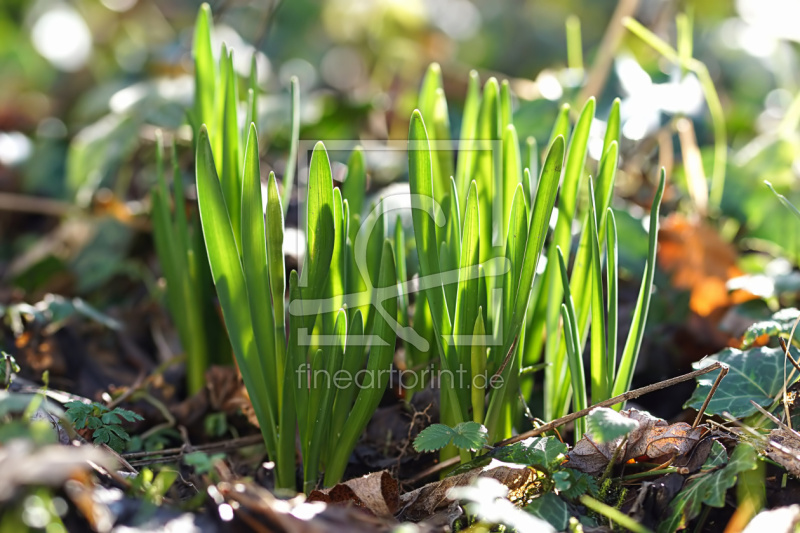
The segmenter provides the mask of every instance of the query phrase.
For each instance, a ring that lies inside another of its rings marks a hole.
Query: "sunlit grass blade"
[[[455,181],[450,177],[449,182],[449,193],[445,200],[444,208],[447,221],[445,228],[445,237],[442,243],[440,256],[443,272],[454,272],[459,266],[459,260],[462,254],[461,227],[459,212],[458,197]],[[451,276],[455,279],[450,283],[444,283],[447,306],[452,323],[455,319],[457,294],[459,286],[457,276]]]
[[[505,256],[509,268],[502,278],[503,304],[501,313],[503,318],[503,339],[509,337],[513,310],[512,304],[517,294],[524,257],[525,247],[528,237],[528,210],[525,199],[524,190],[521,184],[517,184],[512,206],[509,214],[508,229],[506,239]],[[521,367],[521,346],[522,334],[514,353],[507,364],[510,368],[508,382],[505,386],[505,412],[503,422],[505,426],[500,430],[502,434],[507,435],[511,433],[513,423],[516,418],[516,410],[519,385],[519,371]],[[495,359],[496,364],[502,365],[502,361]],[[504,357],[505,353],[498,353]]]
[[[591,124],[594,118],[595,100],[591,98],[586,102],[572,134],[566,160],[563,179],[558,206],[558,217],[553,239],[553,244],[548,253],[548,265],[555,267],[556,261],[555,248],[559,246],[569,259],[572,238],[571,230],[577,209],[578,192],[583,178]],[[568,381],[558,374],[564,369],[563,358],[565,354],[564,347],[560,346],[560,337],[555,333],[560,312],[560,304],[563,294],[559,271],[555,268],[549,268],[546,274],[546,285],[549,289],[546,315],[547,338],[545,350],[545,362],[553,364],[549,369],[552,383],[562,384],[562,391]],[[565,398],[561,395],[549,405],[555,410],[550,413],[545,412],[545,417],[557,417],[565,414],[566,405]],[[578,266],[585,270],[588,263]]]
[[[480,87],[480,79],[477,71],[473,70],[469,74],[469,78],[462,116],[456,167],[456,182],[459,193],[459,205],[462,210],[460,217],[463,224],[464,215],[463,211],[466,207],[467,195],[472,179],[472,168],[475,158],[473,147],[476,131],[481,98]]]
[[[601,251],[598,233],[598,226],[593,189],[591,178],[589,182],[590,202],[588,216],[588,227],[583,231],[587,232],[590,243],[591,325],[590,356],[591,366],[592,402],[597,403],[609,398],[609,393],[613,383],[614,376],[607,374],[608,367],[606,359],[612,355],[606,353],[605,318],[605,311],[602,276],[602,268]],[[581,331],[577,330],[580,336]]]
[[[505,132],[508,126],[513,124],[512,119],[512,103],[510,87],[508,80],[502,80],[500,87],[500,131]]]
[[[344,208],[340,189],[336,187],[333,191],[333,199],[334,243],[328,276],[325,297],[330,300],[334,308],[338,309],[344,304],[346,265],[346,242]],[[330,331],[336,315],[332,313],[326,313],[323,317],[323,331]]]
[[[774,188],[770,182],[765,180],[764,182],[771,191],[773,192],[780,202],[782,204],[791,212],[797,217],[800,218],[800,211],[783,195],[777,192]]]
[[[302,300],[303,319],[305,327],[310,329],[314,322],[319,306],[317,299],[323,297],[333,253],[335,236],[332,175],[328,154],[323,144],[319,141],[313,150],[309,168],[308,192],[306,206],[306,255],[300,281]]]
[[[233,230],[215,166],[206,128],[201,127],[198,139],[196,162],[197,192],[203,231],[211,270],[233,350],[257,417],[260,422],[261,431],[271,457],[275,457],[277,448],[274,431],[275,422],[269,402],[269,397],[262,367],[255,342],[249,306],[243,304],[248,301],[247,289]]]
[[[323,446],[326,442],[326,435],[331,427],[331,418],[336,389],[333,383],[333,378],[342,367],[344,354],[346,350],[346,341],[347,323],[345,310],[340,310],[337,316],[333,332],[335,339],[333,346],[328,346],[323,360],[315,356],[315,366],[312,378],[312,397],[318,395],[319,400],[310,402],[309,422],[311,426],[311,435],[307,455],[304,459],[304,489],[307,494],[318,482],[320,462]],[[325,371],[317,373],[318,368]],[[318,362],[323,364],[317,367]]]
[[[570,121],[569,116],[571,108],[569,104],[565,103],[561,107],[553,126],[548,144],[549,147],[560,134],[565,139],[569,139],[570,129]]]
[[[214,60],[211,45],[211,11],[208,3],[203,3],[200,8],[195,25],[193,49],[193,55],[195,66],[195,95],[193,116],[194,130],[198,131],[200,126],[204,123],[213,131],[215,125],[211,123],[213,121],[217,72],[217,66]]]
[[[283,373],[275,360],[275,328],[267,262],[266,239],[262,199],[257,135],[255,126],[251,124],[246,147],[242,195],[241,245],[242,263],[251,315],[258,318],[259,326],[253,329],[267,391],[270,398],[270,404],[277,419],[278,413],[279,391],[278,384]]]
[[[606,126],[606,131],[604,136],[603,151],[603,155],[607,152],[613,141],[619,143],[620,135],[620,98],[615,98],[612,104]]]
[[[325,486],[332,486],[341,479],[351,453],[378,405],[388,382],[396,340],[396,335],[391,325],[397,312],[397,279],[394,265],[395,261],[390,242],[386,240],[382,252],[381,271],[378,283],[380,297],[378,304],[380,308],[374,312],[376,317],[372,331],[373,338],[380,339],[371,346],[367,364],[367,375],[373,378],[367,383],[362,383],[352,409],[348,417],[337,446],[329,458],[325,474]]]
[[[503,310],[504,338],[508,335],[511,327],[513,307],[509,304],[515,300],[519,284],[526,244],[528,237],[528,208],[525,201],[524,191],[521,184],[517,184],[509,217],[505,256],[509,264],[509,269],[504,276],[503,280],[504,298],[505,305]]]
[[[518,289],[514,302],[514,309],[508,334],[504,340],[502,353],[504,357],[514,347],[521,329],[524,323],[537,266],[547,234],[550,219],[558,190],[565,149],[564,137],[558,136],[552,144],[547,155],[537,189],[531,222],[527,239]],[[492,393],[485,423],[489,429],[490,441],[496,440],[495,428],[503,406],[503,396],[496,391]],[[511,370],[508,365],[502,375],[506,381]]]
[[[192,274],[187,263],[191,242],[182,240],[180,221],[186,224],[184,212],[179,210],[177,204],[175,210],[175,225],[172,220],[169,203],[170,196],[165,177],[163,155],[163,139],[159,130],[156,134],[156,160],[157,184],[152,193],[152,213],[154,242],[160,261],[166,284],[166,303],[180,336],[186,356],[187,385],[190,391],[195,392],[204,387],[204,374],[208,364],[203,335],[202,326],[196,323],[198,315],[202,310],[192,296],[200,296],[192,294]],[[176,190],[176,205],[178,191]],[[188,307],[188,312],[183,311]]]
[[[435,192],[442,195],[436,200],[443,204],[449,188],[449,183],[454,176],[453,155],[452,151],[448,105],[443,88],[438,88],[436,92],[432,128],[435,132],[434,140],[436,141],[435,148],[432,155],[435,162],[434,167]]]
[[[237,247],[241,253],[241,217],[242,187],[239,156],[239,141],[240,136],[237,119],[237,82],[231,52],[223,61],[222,78],[224,94],[224,102],[220,119],[221,129],[218,134],[222,136],[222,161],[221,170],[223,191],[230,216]]]
[[[665,187],[666,176],[665,169],[661,169],[659,185],[655,195],[650,214],[648,258],[630,330],[619,365],[619,370],[615,380],[612,396],[624,393],[630,388],[646,324],[650,301],[656,264],[660,207]],[[623,404],[619,404],[615,409],[622,409]]]
[[[585,409],[588,405],[584,370],[583,366],[581,341],[576,326],[576,315],[572,297],[569,286],[567,269],[563,254],[560,248],[556,248],[564,293],[564,302],[559,309],[564,320],[564,334],[571,379],[573,403],[573,411],[579,411]],[[579,441],[585,431],[585,422],[583,418],[576,420],[575,442]]]
[[[443,203],[448,191],[448,185],[447,181],[452,174],[452,162],[447,166],[441,166],[448,164],[437,149],[437,141],[449,139],[449,119],[447,115],[447,106],[443,91],[443,84],[441,68],[438,63],[431,63],[428,68],[421,84],[418,102],[418,108],[424,120],[427,129],[428,139],[433,146],[432,155],[432,174],[434,186],[434,198],[439,204]],[[440,238],[436,244],[442,241],[445,235],[437,230],[437,234]],[[447,130],[444,127],[443,120],[448,122]]]
[[[268,180],[267,193],[266,220],[266,240],[267,258],[271,296],[275,327],[275,358],[279,376],[284,374],[282,370],[286,363],[285,302],[286,283],[285,276],[285,266],[283,253],[284,231],[284,223],[283,212],[276,179],[274,172],[270,172]],[[280,383],[279,390],[286,384]]]
[[[402,218],[399,214],[396,219],[394,236],[395,266],[396,274],[399,286],[405,284],[408,280],[406,260],[406,244]],[[409,327],[409,307],[408,296],[404,291],[400,291],[397,300],[397,322],[401,328]],[[413,366],[413,358],[411,344],[403,337],[403,345],[406,357],[406,363]]]
[[[519,142],[516,130],[513,124],[509,124],[503,132],[503,154],[502,167],[503,177],[502,181],[503,209],[502,236],[507,235],[509,229],[508,225],[515,196],[518,185],[522,183],[523,171],[519,146]]]
[[[358,373],[364,366],[366,345],[360,340],[364,333],[364,326],[362,314],[358,310],[354,315],[354,320],[350,323],[348,333],[348,344],[344,356],[341,376],[343,384],[339,384],[336,376],[332,376],[334,380],[333,385],[336,390],[331,419],[331,427],[333,431],[328,442],[328,456],[332,457],[339,442],[341,435],[345,428],[345,422],[351,409],[358,390],[356,379]],[[358,342],[351,343],[351,339],[358,339]]]
[[[352,212],[360,216],[363,214],[363,207],[366,190],[366,169],[363,148],[358,145],[350,155],[347,165],[347,175],[342,188],[342,196],[348,203]],[[351,231],[357,231],[357,228],[352,228]],[[350,238],[355,238],[353,233]]]
[[[289,154],[288,154],[283,182],[283,191],[282,204],[287,211],[291,197],[295,175],[298,152],[300,124],[300,107],[299,84],[297,76],[292,76],[290,83],[290,97],[291,101],[290,110],[291,137]]]
[[[305,443],[308,438],[308,422],[307,418],[309,398],[308,365],[307,356],[309,347],[299,346],[299,331],[303,322],[300,318],[294,318],[289,321],[289,333],[287,345],[287,358],[288,364],[292,369],[293,373],[290,383],[294,393],[300,442]],[[289,299],[290,305],[301,300],[301,293],[299,285],[299,277],[296,270],[292,270],[289,277]]]
[[[608,345],[607,351],[608,357],[607,362],[608,366],[607,375],[613,380],[616,374],[617,341],[618,325],[618,249],[616,223],[613,211],[609,206],[606,217],[607,265],[608,309],[608,325],[607,329]]]
[[[438,254],[434,220],[444,223],[442,209],[434,203],[434,188],[430,147],[424,122],[419,111],[413,111],[410,122],[408,150],[409,164],[409,181],[412,198],[412,217],[421,275],[426,278],[434,277],[441,272]],[[430,310],[435,336],[435,342],[439,352],[443,370],[454,371],[450,367],[449,344],[446,340],[453,332],[443,287],[440,282],[427,287],[424,291]],[[452,415],[451,422],[460,423],[466,419],[455,390],[451,388],[442,388],[447,396]]]
[[[484,420],[485,402],[485,391],[489,376],[487,376],[487,358],[486,345],[483,339],[485,332],[482,309],[478,308],[472,334],[473,338],[470,348],[472,385],[471,386],[471,404],[473,412],[472,420],[482,424]]]
[[[534,137],[530,136],[526,140],[526,150],[523,159],[524,170],[523,177],[523,185],[528,205],[533,205],[534,200],[533,195],[536,189],[536,179],[538,178],[539,164],[539,157],[537,141]]]
[[[470,370],[471,348],[466,341],[467,337],[473,333],[478,312],[479,303],[478,286],[479,280],[478,276],[479,252],[480,241],[479,236],[479,214],[477,192],[477,184],[473,180],[470,185],[466,201],[463,229],[463,237],[459,262],[459,281],[454,324],[455,344],[459,363],[462,369]],[[461,389],[460,394],[462,402],[468,403],[466,386]],[[484,347],[484,360],[486,355]],[[468,376],[473,374],[466,372]],[[483,366],[486,366],[485,360]]]
[[[411,194],[415,196],[412,215],[418,257],[422,277],[435,276],[441,272],[435,228],[438,222],[444,222],[444,214],[442,208],[434,203],[434,188],[430,147],[424,122],[418,110],[412,114],[409,129],[409,178]],[[434,323],[438,335],[449,335],[451,328],[443,288],[439,283],[425,291]],[[441,344],[441,338],[436,340]]]
[[[493,76],[485,84],[481,101],[476,132],[475,159],[473,177],[477,183],[481,226],[480,237],[481,241],[480,246],[481,262],[485,262],[493,256],[493,209],[496,204],[494,195],[501,195],[501,191],[495,182],[501,180],[500,167],[502,160],[502,155],[497,152],[496,147],[497,141],[502,141],[502,132],[500,126],[499,84]],[[493,313],[491,309],[485,309],[487,317],[491,317]],[[491,291],[491,278],[489,284],[488,290]],[[491,330],[491,326],[487,323],[487,330]],[[498,207],[502,211],[502,204]]]
[[[381,256],[386,234],[386,218],[383,213],[384,206],[382,202],[370,210],[362,225],[367,228],[372,228],[368,236],[365,252],[358,247],[362,244],[357,238],[355,253],[355,258],[366,257],[366,274],[369,279],[369,286],[373,288],[372,294],[367,291],[359,301],[364,305],[360,308],[364,317],[366,331],[371,330],[374,319],[374,309],[372,305],[377,294],[375,290],[379,277],[381,265]],[[356,264],[356,268],[361,272],[363,265]]]

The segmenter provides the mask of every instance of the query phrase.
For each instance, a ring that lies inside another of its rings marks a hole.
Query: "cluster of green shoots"
[[[522,369],[538,363],[545,352],[544,418],[551,419],[567,414],[571,403],[576,411],[587,406],[587,385],[581,357],[591,317],[591,396],[596,403],[629,389],[642,340],[654,275],[658,210],[664,185],[663,172],[651,216],[648,260],[631,330],[617,367],[617,236],[611,202],[618,157],[619,102],[611,106],[595,186],[585,171],[590,129],[596,108],[593,97],[586,102],[570,137],[569,105],[564,105],[556,120],[538,180],[533,181],[540,164],[534,139],[526,140],[527,152],[524,160],[513,118],[510,86],[490,77],[481,94],[477,72],[471,72],[456,159],[447,137],[450,127],[440,68],[432,64],[422,84],[419,109],[412,117],[409,136],[409,177],[412,196],[432,199],[434,207],[414,210],[414,227],[421,277],[427,280],[417,304],[427,302],[442,370],[465,369],[473,379],[441,384],[441,420],[451,428],[469,419],[487,426],[489,443],[511,436],[512,428],[519,423],[520,392],[529,397],[532,384],[520,378]],[[557,195],[559,208],[543,274],[537,278],[537,270],[547,237]],[[573,219],[584,220],[570,276],[566,264],[571,252]],[[435,207],[443,213],[444,223],[437,227],[425,212]],[[604,263],[609,294],[606,303],[603,288]],[[578,205],[582,187],[589,199],[585,206]],[[577,439],[583,434],[583,421],[578,422]]]
[[[289,324],[286,328],[286,277],[284,255],[284,210],[274,173],[270,173],[263,203],[256,125],[257,105],[254,86],[249,89],[248,112],[243,131],[237,120],[237,87],[230,54],[223,47],[218,78],[210,46],[210,10],[204,5],[199,14],[194,51],[197,76],[197,123],[201,123],[196,141],[196,173],[199,210],[211,271],[235,357],[253,405],[270,458],[275,462],[277,487],[295,488],[295,439],[300,434],[304,490],[314,489],[323,470],[325,486],[335,484],[343,474],[351,452],[377,406],[388,382],[396,336],[389,322],[396,316],[397,284],[392,243],[381,238],[364,279],[347,273],[348,265],[355,265],[355,247],[348,229],[359,225],[340,189],[334,189],[330,161],[322,143],[318,143],[311,156],[306,203],[305,255],[302,273],[292,271],[289,276]],[[378,289],[365,294],[374,310],[345,307],[344,296],[367,284]],[[368,383],[332,383],[339,371],[353,377],[364,365],[377,377]],[[354,151],[350,173],[364,172],[363,154]],[[369,345],[363,339],[378,339]]]
[[[658,212],[665,178],[662,172],[650,221],[649,255],[630,334],[617,365],[617,235],[611,203],[618,157],[619,102],[611,106],[595,182],[586,171],[590,126],[595,116],[595,100],[588,99],[572,129],[568,104],[560,110],[541,163],[535,140],[527,138],[523,154],[512,114],[510,84],[490,78],[481,90],[477,73],[471,72],[457,147],[450,139],[449,113],[439,66],[432,65],[423,81],[417,110],[411,116],[408,141],[409,180],[414,239],[406,238],[399,216],[392,239],[387,238],[387,203],[383,199],[361,220],[366,184],[365,156],[360,148],[351,152],[344,186],[334,188],[329,157],[322,143],[316,145],[310,159],[304,208],[305,254],[301,272],[291,271],[287,285],[284,257],[284,216],[293,181],[299,136],[297,82],[292,81],[292,140],[281,196],[275,174],[270,172],[263,199],[257,131],[258,89],[253,68],[247,92],[245,122],[238,121],[239,81],[233,69],[231,53],[223,46],[218,65],[212,56],[210,9],[204,4],[199,13],[195,35],[196,97],[190,120],[195,130],[197,195],[204,243],[189,236],[176,179],[176,221],[170,219],[163,171],[155,203],[159,249],[174,250],[165,266],[172,315],[187,310],[177,325],[188,340],[189,365],[203,366],[201,322],[187,307],[201,307],[190,277],[203,270],[198,259],[203,243],[233,353],[251,399],[270,458],[275,462],[277,487],[295,488],[295,438],[299,431],[304,490],[338,483],[357,441],[377,407],[388,381],[398,335],[404,343],[408,366],[417,368],[432,362],[440,369],[441,422],[453,428],[468,422],[484,425],[489,444],[507,437],[522,425],[520,398],[530,397],[533,383],[523,370],[545,359],[544,417],[553,418],[587,406],[589,394],[581,355],[591,325],[591,398],[597,403],[630,387],[646,321],[655,265]],[[419,292],[412,308],[405,293],[408,286],[406,252],[416,247]],[[470,459],[473,449],[450,446],[441,453]],[[577,250],[571,250],[574,219],[583,220]],[[332,380],[340,371],[350,379],[343,385]],[[370,380],[352,379],[363,369],[370,371]],[[583,421],[577,421],[576,439],[584,433]],[[604,296],[604,267],[609,298]]]

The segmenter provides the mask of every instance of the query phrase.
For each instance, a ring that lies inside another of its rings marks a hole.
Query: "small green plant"
[[[511,98],[508,83],[489,78],[480,95],[477,74],[471,74],[456,167],[452,165],[452,149],[447,149],[449,122],[439,66],[432,65],[422,84],[418,110],[412,115],[409,130],[409,177],[413,209],[412,213],[420,276],[427,281],[416,306],[428,304],[435,341],[432,352],[438,356],[442,376],[440,391],[442,422],[451,428],[469,419],[486,425],[490,443],[510,435],[515,418],[521,358],[518,346],[524,342],[524,327],[531,291],[557,193],[565,151],[563,135],[554,136],[537,183],[532,185],[528,163],[523,167],[516,130],[511,121]],[[464,373],[470,378],[457,380],[452,377]],[[465,450],[461,450],[462,459],[470,458]],[[454,453],[445,449],[444,456]],[[485,407],[485,394],[490,398]]]
[[[152,504],[158,506],[162,505],[166,494],[179,476],[179,471],[165,468],[160,470],[155,474],[150,468],[144,468],[133,480],[131,484],[131,490],[135,493],[141,494],[144,498]]]
[[[463,422],[452,428],[442,424],[433,424],[421,431],[414,441],[414,448],[419,452],[428,452],[442,449],[451,444],[462,450],[475,451],[480,449],[487,444],[487,431],[485,427],[475,422]]]
[[[111,409],[102,404],[95,402],[89,404],[79,401],[73,401],[65,404],[66,409],[65,416],[77,430],[85,429],[91,431],[93,440],[97,444],[104,443],[117,452],[122,452],[126,442],[130,440],[130,436],[121,425],[123,421],[134,422],[144,420],[141,416],[134,412],[118,407]]]

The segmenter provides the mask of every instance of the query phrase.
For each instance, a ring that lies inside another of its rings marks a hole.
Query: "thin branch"
[[[502,441],[495,446],[501,446],[515,443],[528,438],[540,435],[589,414],[590,411],[598,407],[608,407],[660,390],[673,386],[719,369],[728,367],[721,362],[716,362],[704,368],[679,376],[627,392],[607,400],[598,403],[576,412],[572,413],[529,431]],[[460,457],[454,457],[429,468],[407,481],[411,484],[418,481],[455,465],[460,461]]]

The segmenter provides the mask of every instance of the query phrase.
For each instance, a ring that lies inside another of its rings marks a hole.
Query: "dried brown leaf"
[[[310,493],[308,501],[312,502],[319,501],[331,504],[351,503],[360,508],[376,516],[392,517],[399,507],[399,489],[398,482],[386,471],[373,473],[338,484],[329,489],[315,490]]]
[[[447,496],[448,491],[452,488],[471,484],[477,477],[487,477],[495,479],[507,487],[511,498],[516,494],[524,492],[525,488],[537,479],[537,475],[534,470],[522,465],[513,465],[493,460],[488,465],[454,476],[445,478],[439,481],[430,483],[420,488],[400,496],[400,503],[403,507],[401,517],[406,520],[419,521],[432,515],[437,511],[450,505],[452,501]]]
[[[616,457],[617,465],[643,456],[653,460],[688,454],[698,442],[703,430],[699,428],[692,429],[689,424],[679,423],[668,425],[665,420],[655,417],[646,412],[631,409],[620,413],[624,416],[636,420],[640,425],[629,434],[626,442],[623,436],[603,444],[596,443],[588,436],[584,436],[569,453],[569,461],[566,466],[591,474],[602,472],[615,455],[615,451],[622,446]]]

